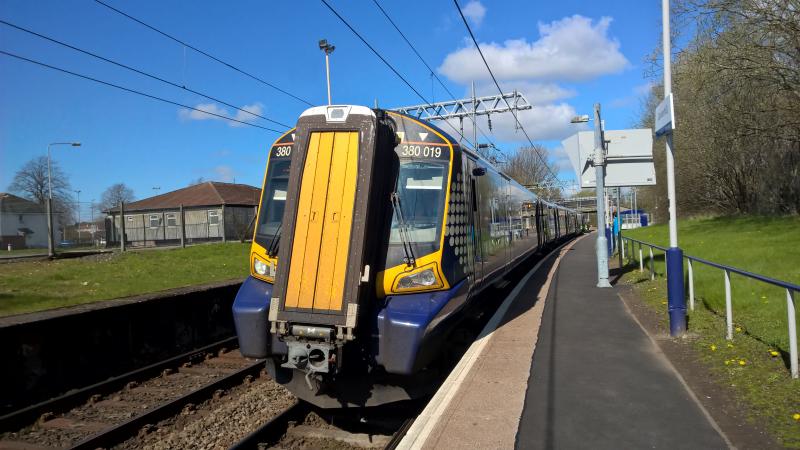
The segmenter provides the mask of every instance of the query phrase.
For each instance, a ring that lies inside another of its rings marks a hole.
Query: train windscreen
[[[261,210],[256,235],[256,239],[258,243],[266,248],[280,231],[280,226],[283,216],[285,206],[290,167],[291,160],[287,159],[271,161],[264,187],[260,206]]]
[[[416,258],[439,250],[446,187],[448,164],[443,161],[418,161],[401,160],[397,182],[395,190],[400,200],[400,218],[396,212],[392,220],[387,259],[387,267],[402,264],[404,255],[402,236],[400,230],[401,225],[405,225],[407,237]]]

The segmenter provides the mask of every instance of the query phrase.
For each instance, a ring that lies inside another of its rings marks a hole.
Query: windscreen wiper
[[[396,192],[392,192],[390,196],[391,201],[398,224],[398,233],[402,243],[404,252],[405,254],[404,261],[407,265],[411,266],[415,264],[415,259],[408,234],[408,227],[403,215],[399,196]]]
[[[278,245],[280,241],[280,233],[282,225],[282,222],[280,222],[278,227],[275,232],[267,248],[267,254],[269,257],[273,257],[277,254]]]

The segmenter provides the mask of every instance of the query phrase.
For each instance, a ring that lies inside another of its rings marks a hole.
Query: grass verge
[[[24,261],[0,265],[0,316],[50,309],[211,282],[242,278],[249,274],[248,257],[250,245],[236,242],[200,245],[179,249],[158,249],[96,255],[80,258],[49,261]]]

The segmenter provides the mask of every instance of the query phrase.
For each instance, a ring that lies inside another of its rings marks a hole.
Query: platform
[[[721,449],[732,446],[668,361],[628,311],[618,295],[618,288],[597,289],[593,233],[569,243],[539,263],[520,281],[405,436],[399,448],[544,449],[590,448],[594,449],[645,448]]]

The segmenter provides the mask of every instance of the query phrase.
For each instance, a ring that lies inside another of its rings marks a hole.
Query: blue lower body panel
[[[436,342],[436,338],[442,336],[452,321],[454,314],[462,308],[466,302],[469,283],[465,279],[450,290],[424,293],[388,296],[385,300],[376,317],[376,330],[377,340],[373,341],[375,346],[373,350],[375,359],[388,373],[410,375],[427,363],[426,355],[436,355],[436,350],[443,342]]]
[[[241,352],[244,356],[254,358],[266,358],[270,353],[270,339],[268,315],[273,285],[249,276],[243,283],[237,294],[232,307],[234,322]]]

